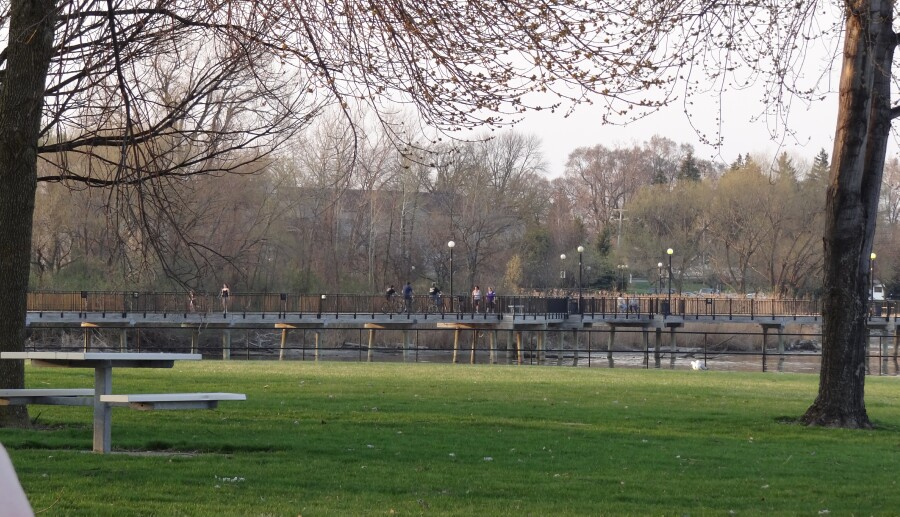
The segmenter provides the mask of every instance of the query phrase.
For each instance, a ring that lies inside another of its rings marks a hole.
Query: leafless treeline
[[[454,240],[454,291],[463,293],[476,283],[509,292],[520,287],[574,287],[578,280],[577,246],[584,245],[582,284],[612,289],[619,264],[628,264],[630,274],[653,282],[667,273],[658,269],[668,247],[673,247],[673,285],[700,282],[744,292],[763,291],[790,296],[812,292],[821,284],[822,199],[828,158],[823,152],[809,162],[783,155],[774,163],[741,156],[727,168],[695,157],[690,147],[656,135],[642,144],[612,148],[601,145],[573,150],[562,178],[547,179],[538,136],[505,131],[491,140],[438,145],[413,159],[400,153],[387,135],[375,129],[356,139],[339,117],[326,117],[325,122],[292,138],[282,149],[240,175],[182,177],[160,190],[160,199],[177,198],[171,209],[153,212],[156,244],[166,251],[168,264],[163,268],[142,232],[124,233],[112,199],[102,190],[71,191],[53,183],[41,185],[35,221],[32,276],[33,288],[95,288],[216,289],[223,281],[242,291],[375,292],[410,279],[420,290],[435,281],[447,292],[450,278],[450,240]],[[897,224],[897,188],[884,188],[883,263],[877,276],[885,281],[892,279],[892,233]],[[884,177],[896,182],[900,167],[894,159]],[[177,283],[166,277],[166,268],[177,277]]]

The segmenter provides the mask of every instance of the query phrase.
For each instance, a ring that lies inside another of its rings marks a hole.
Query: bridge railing
[[[381,294],[233,293],[225,301],[218,293],[196,292],[192,294],[185,292],[101,291],[34,291],[28,293],[28,310],[34,312],[179,313],[214,313],[221,312],[316,315],[327,314],[381,314],[386,299]],[[637,315],[671,315],[686,318],[723,318],[748,317],[755,319],[770,317],[817,317],[821,315],[821,302],[815,299],[671,296],[662,295],[640,296],[582,296],[558,297],[497,295],[492,307],[484,297],[477,308],[482,312],[519,316],[534,315],[611,317]],[[436,312],[449,313],[472,313],[476,308],[471,297],[458,295],[451,305],[450,297],[444,295]],[[877,301],[870,305],[871,318],[897,319],[897,301]],[[429,295],[415,295],[412,307],[413,313],[427,312],[433,303]]]

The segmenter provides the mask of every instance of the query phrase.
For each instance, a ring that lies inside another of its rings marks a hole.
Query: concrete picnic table
[[[26,352],[0,352],[0,360],[30,360],[34,366],[81,368],[93,368],[95,373],[93,395],[94,416],[93,421],[93,452],[108,453],[111,447],[111,410],[113,406],[128,406],[138,409],[175,409],[214,408],[218,400],[246,400],[245,395],[223,393],[112,395],[112,373],[115,368],[172,368],[175,361],[194,361],[203,359],[201,354],[169,353],[51,352],[30,351]],[[66,398],[84,400],[86,390],[4,390],[0,395],[8,402],[12,400],[16,403],[34,403],[80,405],[78,401],[64,402]]]

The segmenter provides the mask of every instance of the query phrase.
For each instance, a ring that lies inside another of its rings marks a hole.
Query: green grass
[[[408,364],[233,362],[178,363],[173,370],[119,370],[114,377],[114,392],[234,391],[247,393],[248,401],[223,403],[218,410],[140,412],[122,408],[113,409],[113,455],[91,455],[91,408],[33,406],[30,415],[47,430],[0,429],[0,439],[8,449],[34,508],[46,515],[538,515],[820,515],[897,514],[900,504],[896,473],[900,458],[900,377],[867,379],[868,410],[878,427],[874,432],[808,428],[791,423],[813,400],[818,379],[813,375],[653,370]],[[27,387],[91,387],[92,371],[27,368]]]

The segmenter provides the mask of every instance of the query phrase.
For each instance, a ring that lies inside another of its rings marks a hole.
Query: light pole
[[[453,249],[455,246],[455,242],[451,240],[447,243],[449,249],[450,257],[449,261],[450,277],[450,312],[453,313],[454,311],[453,306],[454,302],[453,279]]]
[[[674,252],[672,248],[668,248],[666,252],[668,256],[668,278],[667,301],[667,306],[666,315],[671,314],[671,295],[672,287],[671,289],[672,271],[672,256]]]
[[[561,266],[560,274],[561,282],[561,286],[565,288],[565,283],[566,273],[564,263],[566,256],[563,252],[563,254],[560,254]]]
[[[870,299],[874,306],[874,273],[876,254],[874,251],[870,255]]]
[[[579,256],[579,265],[578,288],[578,295],[579,299],[578,306],[579,314],[584,314],[582,303],[583,303],[582,286],[582,272],[583,266],[582,255],[585,247],[578,245],[577,249]]]
[[[663,265],[665,265],[661,262],[658,262],[657,266],[658,268],[658,289],[657,294],[661,294],[662,288],[662,273]]]

